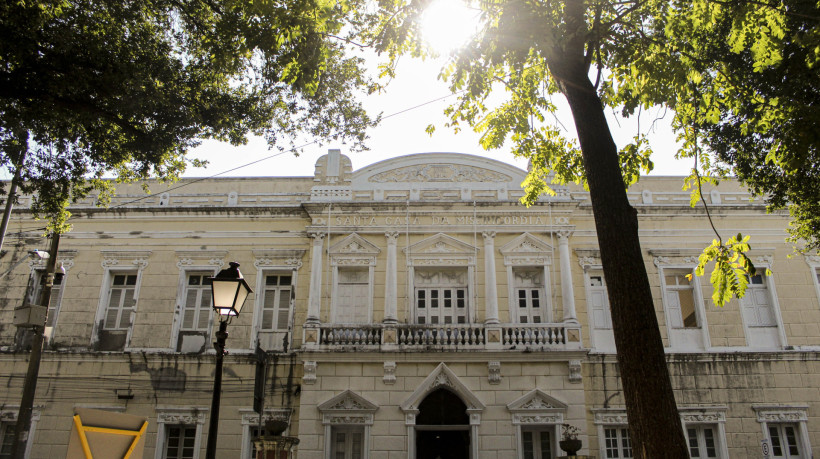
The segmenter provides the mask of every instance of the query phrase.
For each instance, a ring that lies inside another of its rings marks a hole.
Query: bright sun
[[[421,21],[421,31],[426,43],[438,53],[447,54],[465,45],[471,36],[477,32],[481,23],[480,10],[470,7],[465,0],[434,0],[424,12]]]

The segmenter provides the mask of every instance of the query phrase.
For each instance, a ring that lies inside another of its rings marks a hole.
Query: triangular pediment
[[[468,411],[479,412],[484,410],[485,406],[461,380],[442,362],[419,386],[409,398],[401,405],[401,409],[406,412],[418,410],[419,404],[432,392],[440,388],[444,388],[454,393],[464,402],[467,407]]]
[[[335,413],[346,412],[375,412],[378,408],[378,406],[356,393],[350,390],[346,390],[321,404],[317,407],[319,411],[324,413],[331,412]]]
[[[567,411],[568,405],[538,389],[534,389],[523,396],[508,404],[507,407],[510,412],[544,412]]]
[[[439,233],[414,244],[404,250],[408,253],[416,255],[426,254],[437,255],[463,255],[467,254],[474,255],[477,249],[476,247],[443,233]]]
[[[376,255],[381,251],[378,247],[368,241],[356,233],[352,233],[329,248],[329,253],[335,255]]]
[[[523,255],[544,254],[551,253],[553,249],[550,245],[529,233],[525,232],[503,246],[499,249],[502,254],[506,256],[513,255]]]

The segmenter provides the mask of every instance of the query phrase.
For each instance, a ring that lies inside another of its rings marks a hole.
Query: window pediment
[[[339,425],[354,424],[359,424],[372,425],[375,411],[377,411],[379,407],[358,394],[350,390],[346,390],[316,407],[323,414],[323,424]]]
[[[448,265],[462,266],[475,264],[475,258],[478,248],[472,245],[459,240],[443,233],[439,233],[414,244],[403,250],[408,254],[410,261],[413,265],[435,265],[439,266]]]
[[[553,252],[553,247],[540,239],[535,237],[529,233],[525,232],[503,246],[499,249],[500,253],[504,255],[505,265],[546,265],[551,264],[551,256]]]
[[[419,405],[424,399],[428,395],[435,390],[443,387],[458,395],[467,406],[468,412],[475,411],[483,411],[486,407],[459,378],[442,362],[419,386],[409,398],[401,405],[401,409],[406,412],[417,412]]]
[[[368,241],[356,233],[352,233],[329,248],[328,252],[333,256],[371,256],[379,254],[381,251],[378,247]]]

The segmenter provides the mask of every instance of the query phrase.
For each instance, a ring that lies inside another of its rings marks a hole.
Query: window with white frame
[[[154,459],[198,459],[200,454],[202,431],[207,412],[207,408],[177,408],[170,407],[158,409],[157,426],[157,438]]]
[[[368,309],[370,294],[370,275],[368,267],[340,267],[337,270],[336,299],[334,306],[334,322],[342,324],[364,324],[369,322],[369,313]]]
[[[290,323],[290,303],[292,291],[292,274],[266,274],[264,277],[264,287],[262,292],[261,317],[260,330],[265,331],[287,331]]]
[[[512,415],[512,423],[515,429],[516,441],[516,446],[519,452],[517,457],[524,459],[535,459],[552,458],[558,453],[557,440],[558,431],[563,422],[567,408],[566,404],[538,389],[534,389],[507,405],[507,409]]]
[[[757,421],[761,424],[765,441],[769,442],[771,458],[789,458],[794,459],[812,457],[807,425],[808,418],[807,413],[807,406],[781,405],[753,405],[752,407],[757,416]]]
[[[776,326],[777,324],[773,307],[764,275],[760,274],[756,274],[752,276],[747,276],[748,283],[746,293],[742,301],[742,305],[748,326],[763,327]]]
[[[513,268],[513,291],[516,301],[516,307],[513,313],[514,320],[522,324],[550,322],[547,293],[545,286],[545,278],[543,267],[522,268]]]
[[[138,276],[136,272],[118,272],[112,274],[110,278],[103,324],[102,329],[108,331],[125,331],[130,328],[136,304],[136,285]]]
[[[163,459],[194,459],[197,436],[197,429],[196,425],[181,424],[179,425],[165,425],[166,434]]]
[[[741,313],[748,346],[754,348],[779,348],[786,345],[786,339],[779,312],[772,277],[761,272],[765,269],[759,267],[758,274],[747,276],[748,284],[744,297],[740,301]]]
[[[594,329],[605,330],[612,329],[610,306],[609,303],[605,280],[602,272],[595,272],[588,274],[589,307],[591,314],[592,325]]]
[[[59,306],[61,302],[65,275],[55,275],[49,301],[46,324],[46,327],[54,327],[56,323]],[[45,270],[35,270],[33,281],[34,285],[29,298],[30,303],[35,304],[38,302],[47,278]]]
[[[664,293],[666,301],[667,313],[667,318],[672,328],[698,328],[700,324],[696,308],[696,302],[693,285],[687,276],[692,276],[692,270],[672,269],[663,269],[664,283]]]
[[[633,457],[633,453],[631,443],[628,426],[624,425],[608,425],[603,427],[603,441],[604,457],[608,459],[616,458],[620,459]]]
[[[468,323],[468,300],[467,269],[435,268],[416,268],[414,274],[415,279],[414,286],[414,296],[416,323],[421,324],[463,324]]]
[[[770,443],[770,450],[773,458],[800,458],[804,457],[799,438],[799,428],[797,424],[793,423],[771,423],[767,424]]]
[[[720,458],[717,440],[717,426],[710,424],[701,424],[699,425],[687,425],[686,430],[689,453],[691,458]]]
[[[322,414],[322,422],[325,428],[325,438],[324,457],[335,459],[367,459],[369,455],[369,441],[370,429],[373,424],[375,411],[378,410],[378,406],[350,390],[346,390],[316,407]]]
[[[209,330],[210,316],[212,309],[211,305],[212,299],[209,277],[213,277],[211,273],[192,273],[187,275],[187,280],[185,294],[182,306],[181,323],[180,330],[189,331],[205,331]]]
[[[16,431],[17,415],[20,408],[6,405],[0,412],[0,459],[11,459],[13,446],[16,439]],[[32,439],[35,437],[36,430],[40,417],[40,411],[35,409],[32,413],[28,439],[25,446],[25,450],[22,456],[27,458],[31,456],[31,450],[33,443]]]
[[[240,457],[243,459],[256,459],[257,455],[256,447],[254,440],[261,436],[260,433],[266,432],[264,427],[260,429],[259,415],[249,408],[240,408],[241,418],[241,423],[243,427],[242,436],[242,447]],[[274,420],[279,420],[290,424],[290,410],[286,409],[266,409],[263,419],[263,423],[267,424],[267,422]],[[267,435],[273,435],[268,430]],[[286,430],[282,435],[288,435]]]
[[[202,352],[209,347],[208,343],[211,333],[212,307],[212,297],[209,277],[213,276],[213,272],[184,272],[184,285],[181,292],[175,347],[177,351],[189,353]]]
[[[15,441],[16,423],[3,421],[4,422],[0,422],[0,459],[11,459],[13,446]]]
[[[541,426],[528,426],[522,428],[522,445],[523,459],[552,459],[552,454],[554,441],[553,432],[554,429]]]
[[[364,426],[333,426],[331,429],[331,458],[336,459],[363,459],[364,435]]]

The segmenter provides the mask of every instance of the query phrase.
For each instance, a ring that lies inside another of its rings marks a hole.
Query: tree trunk
[[[571,109],[580,143],[610,303],[618,363],[623,386],[634,456],[638,458],[689,458],[688,452],[675,401],[656,314],[639,239],[637,213],[628,201],[618,158],[618,152],[605,119],[602,103],[588,77],[584,53],[584,1],[567,1],[565,13],[569,39],[565,47],[555,50],[548,59],[550,72],[559,83]]]

